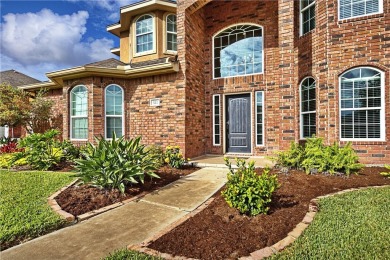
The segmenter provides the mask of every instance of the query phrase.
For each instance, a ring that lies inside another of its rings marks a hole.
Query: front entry
[[[242,95],[236,95],[226,96],[226,105],[227,109],[226,114],[226,132],[227,136],[226,143],[226,151],[232,153],[251,153],[251,117],[250,94],[244,94]]]

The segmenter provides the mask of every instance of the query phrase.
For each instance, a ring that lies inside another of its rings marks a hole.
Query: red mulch
[[[121,194],[118,190],[106,190],[86,185],[76,186],[72,186],[61,193],[55,198],[60,207],[67,212],[76,216],[125,200],[131,198],[144,192],[148,192],[156,190],[168,184],[177,180],[181,177],[189,174],[199,169],[194,167],[187,166],[182,169],[177,169],[167,166],[163,166],[156,172],[160,177],[160,179],[154,178],[153,179],[145,177],[145,184],[133,184],[126,187],[125,194]]]
[[[390,184],[390,180],[378,174],[386,169],[376,167],[362,169],[359,174],[348,177],[339,176],[309,175],[299,171],[291,171],[287,174],[278,173],[278,179],[281,186],[274,195],[268,215],[259,215],[255,217],[250,217],[241,214],[233,208],[229,208],[219,192],[215,195],[215,200],[204,210],[152,243],[149,247],[156,250],[170,254],[202,259],[236,259],[241,256],[248,256],[252,252],[271,245],[286,237],[303,218],[308,210],[310,200],[319,196],[350,188]]]

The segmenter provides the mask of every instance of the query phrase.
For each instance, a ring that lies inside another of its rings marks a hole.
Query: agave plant
[[[144,183],[145,175],[157,178],[160,177],[154,173],[158,167],[158,162],[159,158],[154,154],[149,152],[141,143],[141,137],[127,140],[123,137],[117,138],[114,132],[112,140],[106,140],[103,138],[96,138],[96,145],[89,143],[82,153],[83,159],[75,160],[76,166],[78,172],[75,176],[79,178],[83,183],[102,188],[115,189],[119,189],[123,194],[125,191],[125,187],[127,183]]]

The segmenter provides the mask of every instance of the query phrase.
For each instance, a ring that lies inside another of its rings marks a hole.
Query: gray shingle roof
[[[166,63],[167,62],[167,58],[165,57],[163,58],[162,58],[151,60],[146,61],[142,62],[132,63],[130,64],[131,68],[137,68],[147,66],[153,65]]]
[[[86,67],[92,66],[93,67],[110,68],[117,68],[118,65],[121,66],[127,65],[126,64],[114,58],[110,58],[110,59],[100,61],[84,65]]]
[[[24,85],[32,84],[41,82],[41,81],[14,70],[6,70],[8,71],[4,71],[0,72],[0,83],[7,83],[14,87],[16,87]]]

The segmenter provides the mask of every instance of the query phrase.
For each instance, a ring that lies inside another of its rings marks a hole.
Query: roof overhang
[[[176,61],[170,62],[167,57],[167,61],[164,63],[155,64],[141,67],[131,68],[131,65],[121,66],[117,66],[117,68],[106,68],[91,66],[83,66],[52,72],[46,74],[51,80],[61,86],[63,85],[64,80],[94,76],[107,77],[123,78],[127,79],[171,73],[178,72],[179,70],[179,63]]]
[[[110,52],[115,55],[120,56],[120,49],[121,48],[118,47],[110,49]]]
[[[36,90],[44,88],[51,89],[61,88],[63,87],[59,85],[54,82],[50,81],[46,81],[48,82],[42,82],[31,84],[20,86],[18,88],[28,91],[29,90]]]
[[[107,26],[107,31],[119,37],[122,31],[126,31],[130,28],[130,24],[132,17],[152,11],[156,10],[160,10],[175,13],[177,8],[177,3],[169,0],[143,0],[145,1],[138,2],[127,6],[121,7],[120,12],[120,23],[114,24]]]

